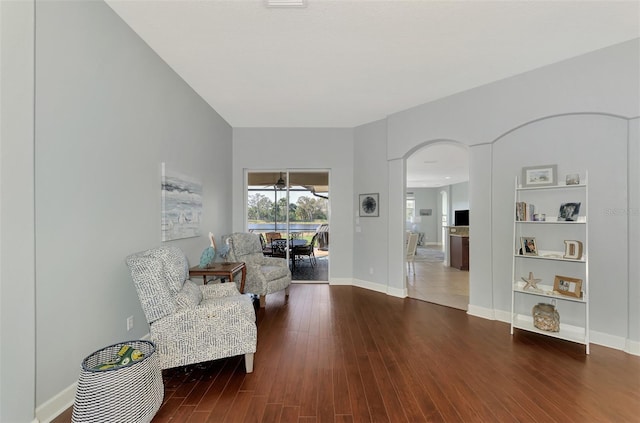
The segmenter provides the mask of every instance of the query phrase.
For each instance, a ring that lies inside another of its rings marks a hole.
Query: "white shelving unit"
[[[588,193],[587,182],[575,185],[559,185],[540,187],[521,187],[516,177],[515,186],[513,245],[511,335],[515,329],[525,330],[586,345],[586,354],[589,354],[589,321],[588,228]],[[556,332],[541,330],[535,327],[533,322],[532,307],[539,303],[553,304],[560,315],[560,331]],[[566,296],[553,291],[555,275],[582,280],[581,297]],[[545,221],[520,220],[516,218],[516,205],[519,201],[534,204],[535,214],[545,214]],[[576,221],[565,221],[558,218],[560,207],[564,203],[580,203],[580,211]],[[572,259],[564,258],[565,240],[574,240],[582,242],[583,248],[581,259]],[[521,237],[536,238],[537,255],[524,255],[521,250]],[[524,288],[530,271],[536,279],[541,279],[536,289]],[[582,177],[586,180],[587,174]]]

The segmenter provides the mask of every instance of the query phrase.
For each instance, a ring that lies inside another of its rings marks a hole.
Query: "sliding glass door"
[[[270,171],[252,170],[246,172],[247,200],[246,213],[248,231],[262,234],[268,251],[272,239],[289,239],[291,247],[286,255],[291,267],[294,280],[328,281],[329,239],[329,172],[313,170],[285,170]]]

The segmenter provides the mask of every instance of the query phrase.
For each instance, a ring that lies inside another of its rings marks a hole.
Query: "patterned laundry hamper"
[[[109,346],[95,352],[83,360],[72,415],[72,422],[96,423],[101,422],[107,423],[150,422],[162,404],[164,393],[164,388],[158,355],[154,344],[150,341],[137,340],[119,343]],[[145,354],[143,358],[125,365],[97,371],[96,367],[113,359],[125,344]]]

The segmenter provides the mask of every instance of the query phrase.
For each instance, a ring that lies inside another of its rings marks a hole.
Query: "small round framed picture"
[[[359,194],[359,217],[379,217],[379,193],[369,193],[367,194]]]

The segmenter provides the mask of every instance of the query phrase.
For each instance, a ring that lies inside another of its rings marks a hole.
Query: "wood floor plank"
[[[640,414],[640,357],[596,345],[591,345],[591,355],[585,355],[583,346],[532,333],[518,331],[511,337],[508,324],[470,316],[463,311],[411,299],[402,299],[356,287],[303,284],[293,284],[289,301],[280,293],[268,295],[266,308],[258,310],[258,345],[252,374],[245,374],[242,356],[163,371],[165,398],[152,423],[255,422],[341,423],[364,422],[575,422],[636,423]],[[52,423],[70,423],[70,409],[55,418]]]
[[[239,361],[237,358],[232,358],[225,360],[220,360],[225,364],[215,378],[211,379],[211,383],[209,388],[203,395],[200,401],[196,407],[196,411],[207,412],[211,412],[214,408],[217,402],[223,394],[225,388],[229,382],[234,377]]]
[[[282,410],[282,404],[266,404],[266,405],[262,420],[263,423],[279,423]]]
[[[297,422],[300,416],[299,415],[300,407],[296,406],[283,406],[279,421],[282,423]]]
[[[319,352],[319,342],[318,338],[309,338],[305,358],[306,365],[303,371],[303,378],[302,389],[300,397],[300,406],[299,415],[302,417],[317,416],[318,388],[318,367],[314,364],[318,362]]]

